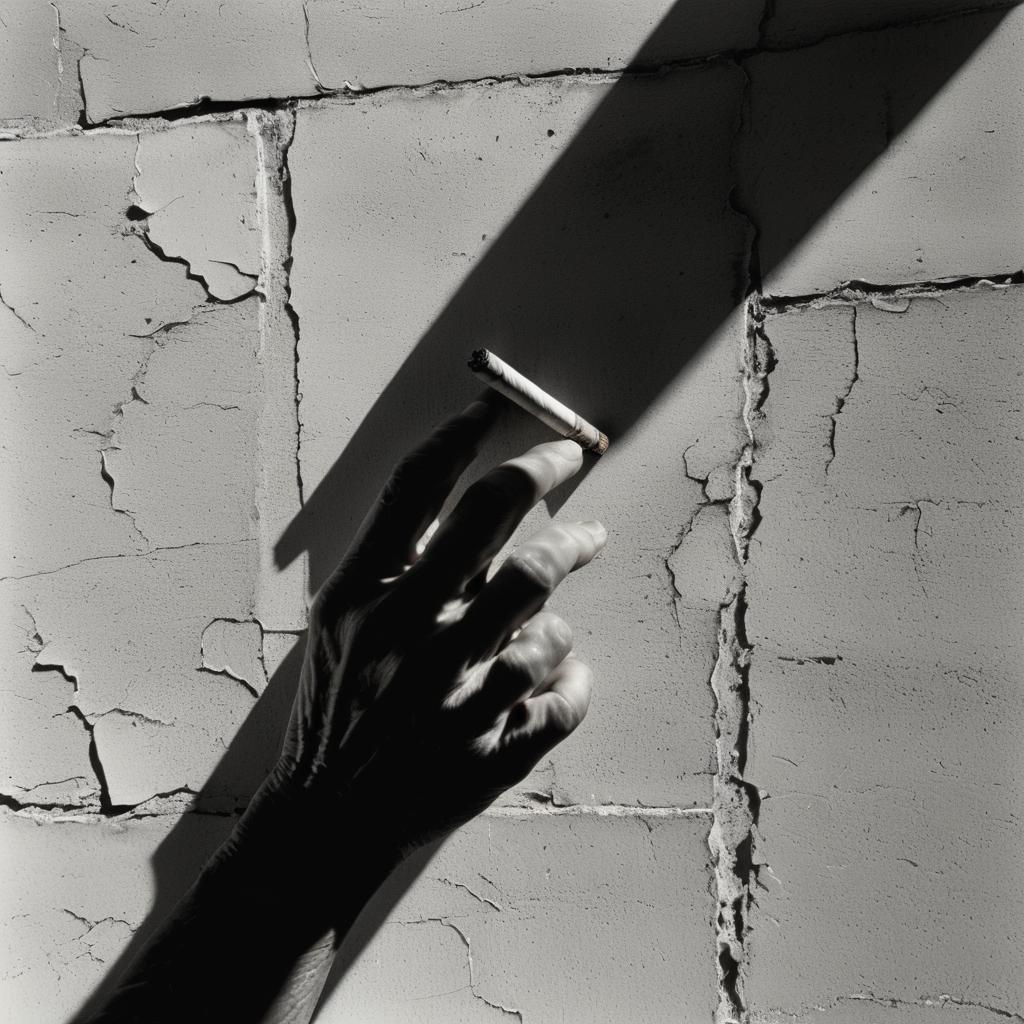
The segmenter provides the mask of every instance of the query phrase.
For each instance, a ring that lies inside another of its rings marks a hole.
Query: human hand
[[[518,548],[488,581],[488,566],[534,503],[581,468],[582,450],[570,440],[543,444],[498,467],[471,486],[425,547],[420,541],[490,427],[496,409],[480,401],[438,429],[396,469],[345,557],[312,602],[305,660],[282,755],[236,826],[91,1020],[100,1021],[216,1020],[306,1022],[312,1017],[336,949],[381,882],[405,854],[465,822],[518,780],[584,718],[590,698],[591,672],[572,656],[569,626],[542,607],[566,574],[590,561],[606,542],[600,523],[548,526]]]
[[[547,442],[495,468],[470,487],[424,548],[421,539],[486,434],[495,416],[494,404],[479,401],[441,426],[396,468],[345,557],[312,602],[306,655],[283,753],[274,778],[281,789],[311,795],[322,819],[335,807],[383,808],[388,842],[404,851],[446,834],[485,808],[496,796],[525,777],[542,756],[573,731],[586,714],[591,692],[591,670],[572,656],[572,634],[567,624],[543,606],[567,573],[588,563],[604,546],[607,534],[599,522],[549,525],[516,549],[488,582],[488,567],[526,514],[546,493],[579,471],[584,454],[570,441]]]

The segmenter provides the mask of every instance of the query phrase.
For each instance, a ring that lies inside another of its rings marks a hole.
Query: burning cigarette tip
[[[608,448],[610,442],[605,434],[487,349],[479,349],[472,352],[468,365],[472,372],[490,386],[536,417],[562,436],[574,441],[586,450],[601,456]]]

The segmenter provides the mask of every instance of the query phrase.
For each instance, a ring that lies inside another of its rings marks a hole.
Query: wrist
[[[275,769],[256,793],[238,824],[204,871],[202,884],[236,894],[274,917],[283,926],[293,925],[305,931],[322,928],[345,928],[405,855],[396,835],[377,818],[376,809],[354,792],[330,793]]]

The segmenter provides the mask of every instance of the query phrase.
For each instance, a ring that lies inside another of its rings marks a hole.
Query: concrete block
[[[991,1021],[1021,1014],[1024,1002],[1015,955],[1024,940],[1024,876],[1019,869],[1021,787],[1014,770],[1024,717],[1020,710],[1020,535],[1024,452],[1016,422],[1021,361],[1018,338],[1024,290],[1014,286],[946,292],[878,309],[868,302],[772,315],[764,325],[776,357],[760,425],[754,475],[761,483],[760,522],[750,547],[747,632],[754,649],[749,676],[753,715],[747,777],[761,792],[746,990],[754,1021],[917,1020],[929,1006],[954,1019]]]
[[[0,6],[0,119],[6,131],[49,125],[56,120],[60,78],[60,61],[58,16],[55,7],[45,1],[5,0]]]
[[[458,81],[504,75],[541,74],[567,68],[601,70],[620,69],[631,65],[650,66],[709,54],[748,48],[755,45],[762,8],[760,0],[686,0],[644,0],[626,5],[610,0],[582,3],[577,0],[547,0],[526,6],[513,0],[460,4],[442,0],[402,0],[382,6],[367,2],[339,4],[324,0],[307,2],[311,60],[324,86],[365,88],[399,84],[422,84],[439,80]]]
[[[574,79],[385,95],[301,109],[289,159],[296,216],[291,299],[300,321],[301,463],[307,503],[280,550],[284,561],[307,549],[314,587],[333,566],[391,465],[430,425],[469,401],[479,385],[463,366],[471,348],[486,343],[608,431],[613,448],[572,492],[556,497],[523,528],[536,528],[553,513],[573,519],[601,517],[613,538],[598,564],[565,584],[554,603],[577,628],[578,652],[596,665],[600,688],[586,727],[556,758],[558,799],[707,805],[714,759],[709,678],[717,653],[718,603],[677,593],[668,563],[693,515],[708,499],[703,483],[726,478],[743,441],[737,359],[742,328],[734,314],[746,283],[747,224],[729,208],[730,154],[743,83],[737,70],[717,65],[658,78],[609,83]],[[479,461],[485,467],[551,434],[513,415]],[[707,539],[726,561],[719,573],[732,574],[732,555]]]
[[[301,629],[303,618],[302,572],[281,576],[269,561],[272,541],[265,536],[298,508],[295,453],[293,334],[279,332],[264,307],[276,300],[286,318],[279,287],[265,302],[235,294],[238,277],[250,291],[263,271],[263,216],[274,197],[264,181],[255,196],[260,136],[235,123],[194,125],[153,134],[23,140],[3,148],[0,330],[4,353],[4,522],[3,583],[11,739],[4,766],[4,792],[36,808],[135,804],[161,794],[196,791],[202,786],[267,683],[261,665],[261,629]],[[230,806],[243,799],[277,750],[270,749],[219,783]],[[207,630],[227,620],[247,641],[216,636]]]
[[[757,643],[797,657],[840,654],[876,658],[891,638],[906,652],[969,669],[987,652],[1010,653],[1018,566],[1010,527],[1024,496],[1019,469],[1024,458],[1015,425],[1018,397],[1004,385],[1020,371],[1015,334],[1022,301],[1019,287],[947,293],[913,300],[903,314],[884,312],[867,303],[771,317],[767,327],[779,362],[771,374],[755,475],[764,484],[759,508],[762,518],[751,549],[751,601],[747,624]],[[773,581],[759,596],[762,573]],[[771,593],[786,580],[785,592]]]
[[[77,65],[85,100],[85,114],[89,123],[191,106],[207,99],[222,102],[277,97],[316,95],[317,84],[308,60],[305,22],[301,0],[232,0],[214,5],[198,0],[171,0],[163,4],[112,5],[104,0],[78,0],[60,7],[65,40],[82,50]]]
[[[714,969],[706,819],[650,819],[532,814],[522,817],[479,818],[452,838],[392,909],[378,933],[355,955],[361,935],[341,949],[339,973],[355,959],[323,1006],[323,1019],[331,1024],[354,1019],[381,1024],[392,1022],[562,1020],[569,1024],[601,1020],[641,1020],[654,1023],[682,1020],[710,1020],[718,991]]]
[[[750,132],[744,135],[740,165],[742,205],[760,226],[760,257],[768,294],[797,296],[825,292],[852,280],[888,284],[1013,273],[1024,267],[1024,205],[1007,200],[1024,172],[1024,106],[1007,98],[1021,96],[1024,80],[1019,50],[1024,29],[1024,9],[973,15],[916,27],[845,36],[796,52],[760,55],[743,62],[751,78]]]

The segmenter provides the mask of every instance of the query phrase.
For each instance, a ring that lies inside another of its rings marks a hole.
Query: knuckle
[[[521,638],[505,649],[501,658],[507,673],[516,679],[532,679],[543,661],[543,650],[538,642]]]
[[[508,560],[510,570],[539,592],[551,593],[557,583],[556,568],[542,548],[528,544],[512,553]]]
[[[554,645],[558,648],[567,650],[571,649],[574,640],[572,628],[564,619],[553,613],[549,613],[544,626]]]

